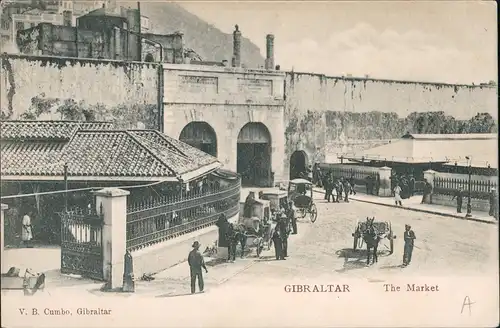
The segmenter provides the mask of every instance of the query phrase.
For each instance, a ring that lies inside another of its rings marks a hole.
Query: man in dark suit
[[[456,202],[457,202],[456,206],[457,213],[463,213],[461,212],[463,201],[463,191],[461,187],[459,187],[456,191],[452,199],[453,201],[456,197]]]
[[[403,263],[403,267],[405,267],[409,265],[411,261],[414,244],[414,241],[416,238],[414,231],[412,230],[410,225],[406,224],[405,226],[404,239],[405,244],[404,246]]]
[[[190,268],[191,290],[192,295],[195,293],[196,279],[198,279],[199,292],[203,292],[204,288],[204,283],[202,271],[202,267],[207,274],[208,272],[203,257],[199,251],[200,244],[197,240],[192,244],[193,250],[189,253],[188,258],[188,263]]]

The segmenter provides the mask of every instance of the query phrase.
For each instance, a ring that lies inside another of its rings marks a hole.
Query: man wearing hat
[[[297,220],[293,206],[293,201],[289,201],[287,210],[287,214],[289,222],[291,222],[293,232],[291,233],[293,234],[297,234]]]
[[[410,225],[406,224],[405,226],[404,239],[405,244],[404,247],[403,264],[403,268],[409,265],[411,261],[414,244],[414,241],[416,238],[414,231],[412,230]]]
[[[191,289],[191,294],[195,294],[196,278],[198,278],[199,291],[203,293],[204,285],[203,276],[202,272],[202,268],[208,273],[203,257],[199,251],[200,244],[197,240],[192,244],[193,250],[189,253],[188,258],[188,263],[190,267]]]
[[[457,213],[463,213],[461,212],[463,200],[463,190],[460,186],[455,193],[452,199],[453,201],[456,197],[457,203]]]
[[[489,198],[489,215],[495,217],[497,220],[498,218],[498,199],[496,191],[496,188],[492,187],[494,188],[491,188]]]

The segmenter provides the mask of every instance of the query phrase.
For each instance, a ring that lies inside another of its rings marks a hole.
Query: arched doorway
[[[302,174],[307,174],[308,162],[307,158],[307,154],[303,151],[296,151],[291,155],[290,160],[290,179],[294,179],[296,178],[303,177]]]
[[[209,154],[213,156],[217,157],[217,141],[216,134],[214,130],[208,123],[200,121],[194,121],[186,125],[180,133],[179,140],[184,142]]]
[[[261,123],[253,123],[248,123],[240,130],[237,141],[237,172],[241,174],[242,178],[242,185],[249,186],[267,187],[272,185],[271,168],[271,136],[269,131],[265,125]]]

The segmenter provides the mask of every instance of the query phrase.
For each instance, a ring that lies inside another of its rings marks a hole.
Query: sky
[[[279,2],[275,1],[261,2],[244,1],[240,2],[183,2],[179,3],[187,10],[227,33],[232,33],[235,24],[239,25],[242,34],[256,44],[265,57],[265,36],[270,33],[275,35],[275,62],[283,69],[293,69],[298,72],[312,72],[336,76],[349,74],[353,76],[420,81],[458,83],[466,84],[497,81],[497,10],[495,1],[419,1],[377,1]]]

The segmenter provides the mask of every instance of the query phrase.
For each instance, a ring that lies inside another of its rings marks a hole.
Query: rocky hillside
[[[184,33],[185,46],[192,49],[200,55],[203,60],[212,61],[221,61],[225,59],[231,62],[233,42],[232,41],[232,34],[226,34],[183,8],[179,4],[164,2],[141,2],[141,13],[149,18],[151,23],[152,33],[167,34],[177,31]],[[260,52],[260,49],[248,39],[242,37],[241,55],[242,53],[242,64],[251,68],[255,68],[264,65],[264,59]],[[136,8],[137,2],[118,2],[118,5]],[[242,30],[243,35],[244,37],[244,30]]]

